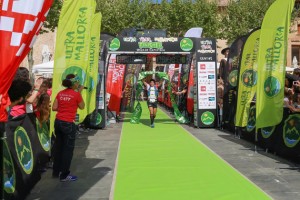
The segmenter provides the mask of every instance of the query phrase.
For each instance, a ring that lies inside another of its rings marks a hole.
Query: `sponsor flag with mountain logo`
[[[257,78],[258,59],[259,47],[260,33],[260,29],[256,29],[250,33],[248,38],[244,45],[240,66],[239,78],[238,89],[237,108],[235,125],[239,127],[245,127],[247,124],[250,106],[252,100],[256,92]]]
[[[271,5],[266,14],[262,24],[261,30],[259,50],[258,71],[257,96],[256,103],[256,114],[257,122],[256,127],[260,128],[273,126],[278,124],[282,121],[283,113],[284,86],[285,74],[286,60],[289,30],[290,30],[291,13],[294,7],[294,0],[277,0]]]
[[[96,106],[96,88],[98,80],[98,67],[100,35],[101,17],[101,13],[96,11],[96,0],[82,1],[65,0],[63,4],[58,27],[54,66],[52,98],[54,99],[59,91],[63,90],[64,88],[61,84],[62,82],[68,74],[75,74],[80,80],[80,84],[88,88],[84,90],[81,93],[86,106],[84,110],[78,110],[76,117],[76,123],[82,122],[86,116],[94,111]],[[55,113],[51,113],[51,128],[53,128]]]

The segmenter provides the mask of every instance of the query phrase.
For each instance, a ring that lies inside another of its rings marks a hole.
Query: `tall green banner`
[[[76,74],[80,79],[80,84],[86,87],[87,89],[82,91],[82,96],[86,104],[86,108],[83,110],[78,110],[76,118],[76,122],[82,122],[86,116],[94,110],[96,105],[96,90],[98,70],[99,47],[100,37],[101,14],[96,12],[96,0],[81,1],[65,0],[63,6],[60,17],[57,34],[53,79],[53,89],[52,98],[55,98],[58,92],[64,88],[61,84],[63,79],[69,74]],[[53,124],[55,117],[55,113],[51,113],[51,128],[53,128]]]
[[[258,73],[257,95],[256,108],[257,128],[270,127],[278,124],[282,121],[283,111],[284,87],[286,60],[288,39],[288,35],[290,27],[291,13],[294,7],[294,0],[277,0],[271,5],[266,14],[261,29],[259,50]]]
[[[256,29],[250,33],[244,45],[240,66],[239,80],[238,91],[237,105],[236,118],[235,125],[239,127],[245,127],[247,124],[249,111],[251,102],[256,92],[257,79],[258,59],[259,48],[260,34],[261,33],[260,29]]]
[[[83,112],[82,113],[82,116],[86,116],[86,114],[89,114],[93,112],[96,108],[96,97],[98,77],[98,65],[99,61],[100,41],[100,37],[101,21],[102,17],[100,12],[98,12],[93,15],[91,30],[90,41],[89,54],[88,65],[86,71],[87,77],[86,81],[83,85],[87,86],[87,90],[85,94],[86,96],[85,101],[87,106],[86,109],[86,113],[85,113],[80,110],[79,113]]]

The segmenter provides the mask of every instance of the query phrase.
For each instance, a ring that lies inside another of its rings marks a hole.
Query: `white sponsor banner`
[[[216,93],[216,77],[215,62],[198,62],[198,96],[198,105],[199,109],[216,109],[217,94]]]

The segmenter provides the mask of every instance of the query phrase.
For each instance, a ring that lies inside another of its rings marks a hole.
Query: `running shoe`
[[[153,128],[154,128],[154,124],[151,124],[150,127]]]
[[[77,176],[69,175],[65,178],[60,179],[61,182],[67,182],[76,181],[78,179]]]

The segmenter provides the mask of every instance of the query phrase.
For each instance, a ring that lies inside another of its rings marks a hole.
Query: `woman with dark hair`
[[[41,127],[44,122],[48,122],[50,115],[50,106],[49,108],[50,100],[50,96],[46,93],[42,93],[39,97],[37,102],[35,114],[40,123],[40,125]]]
[[[53,167],[53,177],[59,177],[61,182],[70,181],[76,181],[77,177],[70,174],[70,167],[73,155],[74,148],[75,144],[76,126],[74,122],[78,108],[82,110],[86,106],[81,96],[81,92],[84,87],[80,85],[80,78],[72,74],[68,74],[61,84],[66,88],[58,93],[53,103],[52,110],[57,112],[54,128],[56,137],[53,149],[53,156],[54,160]]]
[[[149,84],[143,80],[143,82],[147,89],[148,94],[148,98],[147,103],[149,109],[150,115],[150,127],[153,128],[154,128],[154,119],[156,118],[157,108],[158,90],[158,89],[155,84],[155,80],[153,79],[151,79]]]
[[[38,96],[38,92],[42,83],[42,78],[40,78],[35,81],[35,82],[33,90],[26,100],[26,101],[23,102],[23,104],[19,104],[11,108],[9,115],[10,115],[10,118],[15,118],[21,115],[28,113],[32,113],[34,109],[33,106],[33,105],[36,101]],[[30,85],[30,80],[28,68],[20,67],[17,71],[15,76],[14,79],[15,80],[20,80],[24,82],[28,82]],[[20,89],[22,90],[22,85]]]
[[[14,80],[22,80],[28,82],[30,82],[30,77],[29,70],[27,68],[23,67],[19,67],[14,77]]]

